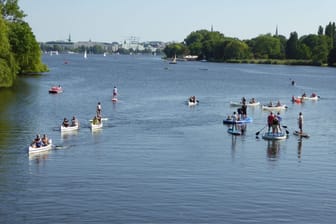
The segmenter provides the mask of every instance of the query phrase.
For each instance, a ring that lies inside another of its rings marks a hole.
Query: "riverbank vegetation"
[[[22,74],[37,73],[44,72],[48,70],[47,66],[42,63],[41,56],[41,51],[38,43],[28,23],[23,20],[25,16],[24,12],[18,7],[18,0],[4,0],[0,2],[0,74],[0,87],[12,87],[17,75]]]
[[[277,31],[274,35],[270,34],[266,34],[247,40],[240,40],[236,38],[228,37],[217,31],[200,30],[192,32],[186,37],[182,43],[171,43],[165,47],[164,52],[169,59],[175,56],[182,58],[188,55],[193,55],[197,56],[198,60],[204,60],[217,62],[240,63],[275,64],[300,65],[329,66],[336,66],[336,33],[335,22],[325,25],[325,28],[319,25],[317,34],[310,34],[299,37],[296,31],[290,33],[288,40],[284,35],[279,35]]]

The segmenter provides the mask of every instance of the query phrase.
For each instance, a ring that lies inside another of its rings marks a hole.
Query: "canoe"
[[[298,96],[297,98],[305,100],[318,100],[319,98],[319,96],[315,95],[316,96],[311,96],[307,97],[309,96],[301,97],[303,96]]]
[[[235,122],[237,124],[250,123],[254,120],[250,117],[246,117],[245,119],[242,119]],[[231,119],[224,119],[223,122],[223,124],[233,124],[233,120]]]
[[[299,137],[309,138],[310,137],[308,133],[302,132],[304,133],[300,133],[300,132],[296,130],[292,133],[295,135]]]
[[[49,144],[45,146],[37,147],[30,145],[28,149],[28,153],[30,154],[44,152],[52,149],[52,141],[53,140],[49,139]]]
[[[228,130],[227,130],[229,134],[234,135],[242,135],[243,133],[242,134],[241,130],[236,129],[232,128],[228,128]]]
[[[285,132],[275,133],[274,134],[271,132],[265,132],[262,137],[263,139],[268,140],[282,140],[287,138],[287,134]]]
[[[74,126],[70,126],[66,127],[62,125],[61,126],[61,132],[67,132],[74,131],[79,129],[79,125],[78,124]]]
[[[101,129],[103,126],[103,122],[102,122],[99,124],[93,124],[93,123],[92,121],[90,126],[92,131],[99,129]]]
[[[237,107],[235,106],[239,107],[243,106],[243,103],[241,102],[235,102],[231,101],[230,104],[230,106],[234,106]],[[247,103],[244,105],[249,106],[259,106],[260,104],[260,102],[256,102],[254,103]]]
[[[49,93],[55,94],[60,93],[64,92],[63,91],[62,87],[56,86],[54,86],[49,89]]]
[[[262,105],[262,109],[264,110],[275,111],[284,110],[288,108],[286,105],[276,106],[274,106]]]

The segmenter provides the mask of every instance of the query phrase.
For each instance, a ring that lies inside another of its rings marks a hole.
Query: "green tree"
[[[31,29],[27,23],[23,21],[13,22],[9,23],[9,39],[15,58],[18,63],[19,67],[19,73],[24,74],[24,73],[41,72],[47,71],[47,67],[42,63],[41,58],[41,51],[39,46]]]
[[[269,34],[265,35],[261,35],[256,38],[254,38],[254,44],[252,50],[253,53],[256,58],[260,58],[264,59],[271,58],[280,58],[281,56],[281,44],[279,39],[275,37],[273,37]]]
[[[10,21],[16,21],[21,20],[26,16],[23,11],[19,8],[18,1],[19,0],[0,0],[0,6],[1,12],[5,20]]]
[[[334,48],[329,52],[328,57],[328,65],[331,66],[336,66],[336,48]]]
[[[15,80],[18,68],[17,64],[15,61],[13,53],[12,55],[10,44],[8,38],[8,27],[2,17],[0,11],[0,65],[0,87],[9,87],[13,85],[14,80]]]
[[[184,44],[180,43],[173,43],[166,46],[163,51],[164,51],[165,55],[169,58],[171,58],[175,56],[180,56],[188,54],[188,50]]]
[[[250,51],[249,53],[249,48],[247,44],[239,40],[235,39],[230,39],[232,40],[228,40],[226,46],[225,44],[224,53],[224,60],[233,59],[245,59],[249,57]]]
[[[299,59],[298,54],[299,43],[298,36],[297,32],[293,32],[289,34],[291,35],[287,41],[286,48],[285,53],[286,51],[286,58],[289,59]]]

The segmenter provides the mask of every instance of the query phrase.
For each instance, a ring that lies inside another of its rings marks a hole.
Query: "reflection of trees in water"
[[[277,158],[279,154],[280,148],[280,141],[276,140],[268,140],[267,147],[267,156],[270,158]]]

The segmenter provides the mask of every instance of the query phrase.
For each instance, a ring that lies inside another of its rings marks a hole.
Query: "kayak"
[[[246,117],[246,118],[239,120],[235,122],[237,124],[250,123],[254,120],[250,117]],[[223,124],[232,124],[234,123],[232,119],[225,119],[224,121],[223,119]]]
[[[295,135],[300,137],[309,138],[310,137],[308,133],[302,132],[304,133],[300,133],[300,132],[296,130],[292,133]]]
[[[228,128],[228,133],[232,135],[241,135],[244,134],[240,131],[242,130],[239,130],[232,128]]]
[[[235,102],[231,101],[230,104],[230,106],[236,106],[240,107],[243,106],[243,103],[241,102]],[[255,102],[253,103],[249,102],[244,105],[248,106],[259,106],[260,104],[260,102]]]
[[[269,132],[265,132],[262,137],[263,139],[268,140],[282,140],[287,138],[287,134],[285,132],[275,133]]]
[[[274,106],[262,105],[262,109],[264,110],[275,111],[284,110],[288,108],[286,105],[276,106]]]

